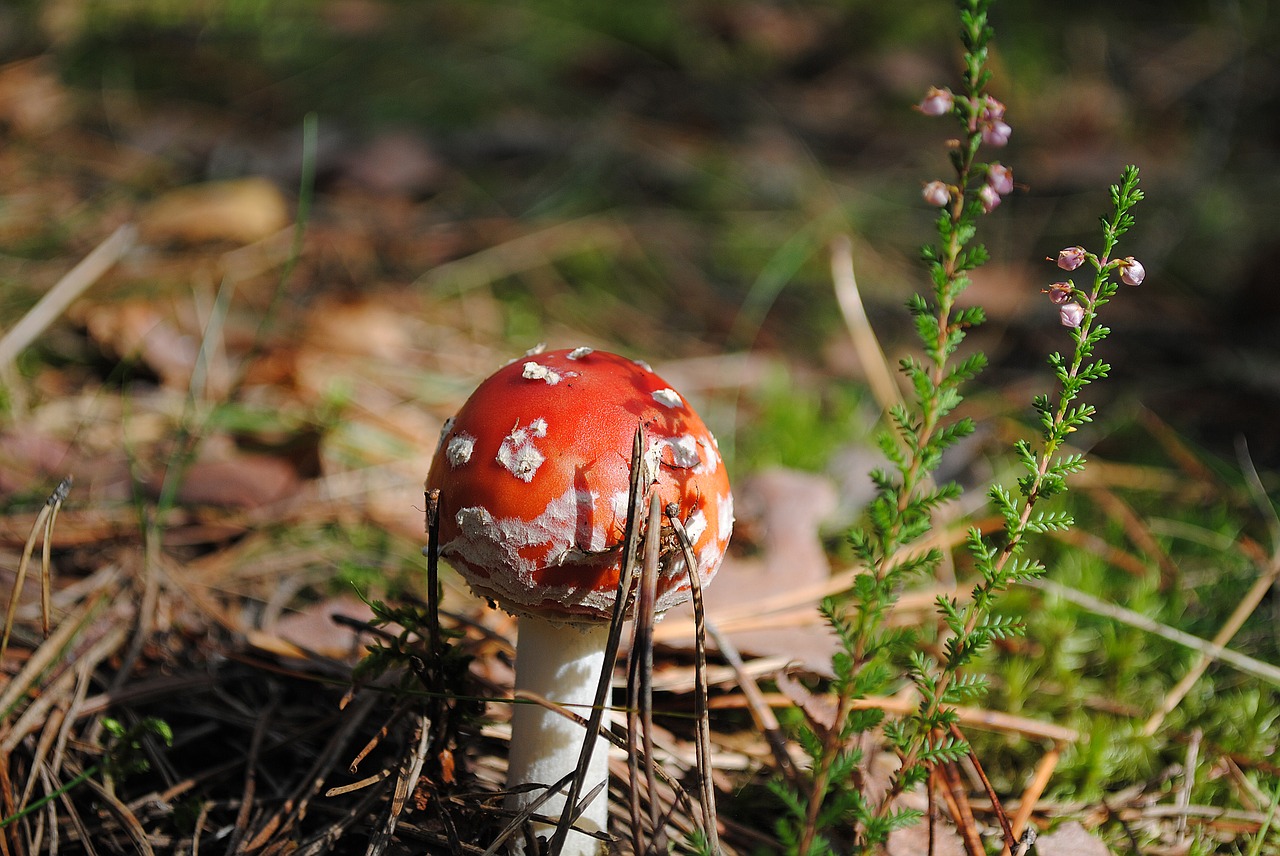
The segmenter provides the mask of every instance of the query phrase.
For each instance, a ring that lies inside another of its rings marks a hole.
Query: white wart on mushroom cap
[[[440,554],[466,577],[476,592],[515,613],[531,613],[563,623],[606,621],[611,614],[618,584],[629,483],[630,448],[637,424],[643,424],[646,439],[645,474],[665,506],[675,502],[694,547],[700,579],[705,585],[718,569],[732,530],[732,499],[727,475],[713,436],[681,395],[646,366],[608,352],[582,348],[543,353],[513,362],[484,381],[443,432],[428,479],[428,487],[440,489]],[[658,611],[663,611],[689,598],[689,582],[682,553],[673,547],[664,551],[658,586]]]

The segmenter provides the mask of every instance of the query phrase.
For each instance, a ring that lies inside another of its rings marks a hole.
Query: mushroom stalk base
[[[519,620],[515,689],[526,690],[558,703],[584,718],[590,714],[604,661],[609,625],[557,626],[538,618],[523,615]],[[584,728],[559,714],[528,702],[514,705],[509,759],[508,788],[530,783],[551,784],[576,769],[585,734]],[[593,751],[582,788],[584,796],[608,777],[608,741],[600,737]],[[606,785],[574,824],[580,828],[595,831],[607,830],[608,792]],[[571,831],[561,856],[594,856],[604,850],[601,841]],[[537,814],[559,817],[566,798],[563,791],[538,808]],[[517,811],[538,798],[544,791],[536,790],[507,797],[507,806]],[[538,825],[538,834],[550,836],[554,828]],[[605,711],[601,730],[609,729],[609,711]]]

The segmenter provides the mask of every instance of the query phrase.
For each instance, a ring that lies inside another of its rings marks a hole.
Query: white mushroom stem
[[[535,617],[523,616],[519,619],[515,686],[555,702],[584,718],[590,715],[604,661],[609,625],[605,623],[576,626],[557,625]],[[551,785],[576,768],[586,731],[582,726],[557,713],[532,703],[519,703],[514,706],[508,772],[508,788],[530,783]],[[580,793],[586,794],[608,778],[608,741],[600,737],[595,745]],[[602,831],[607,829],[608,795],[607,783],[574,824],[583,830]],[[601,841],[572,831],[562,851],[563,856],[593,856],[602,851]],[[567,787],[538,808],[537,814],[553,817],[561,816]],[[536,789],[507,797],[507,807],[518,811],[538,798],[544,791]],[[606,709],[601,728],[608,729],[610,718]],[[547,826],[545,835],[550,836],[553,828]]]

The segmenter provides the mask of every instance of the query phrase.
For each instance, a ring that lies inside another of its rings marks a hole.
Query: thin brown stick
[[[384,781],[392,775],[394,771],[388,768],[349,784],[330,788],[323,793],[326,798],[336,797],[361,790]]]
[[[1020,839],[1041,796],[1047,787],[1061,755],[1061,745],[1055,742],[1048,752],[1042,757],[1035,770],[1031,781],[1022,794],[1019,805],[1012,822],[1012,830],[1015,838]]]
[[[42,549],[41,580],[41,621],[43,638],[48,638],[51,626],[51,591],[52,579],[51,556],[53,535],[59,511],[70,489],[73,479],[68,474],[55,489],[47,504],[52,506],[48,519],[45,525]]]
[[[122,258],[133,245],[136,235],[136,228],[128,223],[119,227],[69,271],[0,339],[0,366],[7,366],[51,324],[65,311],[69,305]]]
[[[659,572],[661,542],[660,499],[657,493],[652,492],[646,514],[647,528],[643,544],[643,555],[633,630],[633,642],[629,657],[627,704],[627,732],[631,741],[639,739],[644,758],[653,758],[653,703],[652,692],[653,646],[652,638],[654,605]],[[630,804],[633,848],[637,854],[647,853],[652,848],[659,849],[660,813],[656,798],[656,780],[652,762],[645,765],[645,792],[649,794],[649,826],[655,839],[646,847],[640,813],[640,766],[636,762],[637,755],[629,750]]]
[[[39,513],[25,543],[9,599],[4,619],[3,634],[0,638],[0,658],[3,658],[8,648],[19,602],[38,533],[46,528],[51,511],[51,505],[47,503]]]
[[[1014,835],[1009,819],[999,798],[989,780],[976,754],[970,745],[968,753],[969,759],[981,782],[986,793],[992,804],[993,809],[1001,826],[1006,846],[1013,841]],[[952,736],[968,745],[968,741],[958,727],[953,722],[949,727]]]
[[[701,794],[702,825],[709,853],[720,854],[720,847],[714,785],[711,774],[711,745],[708,703],[707,669],[705,641],[706,634],[705,611],[699,568],[690,538],[678,514],[678,506],[673,503],[666,506],[666,516],[674,530],[681,546],[689,578],[696,627],[695,640],[695,715],[697,722],[697,738],[695,747]],[[766,706],[766,710],[771,717],[772,713]]]
[[[250,820],[254,809],[257,789],[257,769],[264,737],[268,725],[274,717],[280,700],[273,697],[258,717],[251,735],[245,762],[240,807],[235,821],[232,839],[227,851],[233,853],[242,852],[242,844],[249,832]]]
[[[91,777],[84,780],[84,783],[120,821],[122,826],[138,853],[148,856],[154,856],[154,850],[144,828],[134,812],[117,798],[108,788]]]
[[[41,677],[60,658],[82,630],[106,602],[109,592],[99,591],[85,601],[80,608],[65,618],[53,632],[28,658],[19,672],[5,685],[0,689],[0,718],[8,717],[24,694],[36,687]]]
[[[1065,743],[1077,742],[1080,738],[1079,732],[1065,727],[1011,714],[972,707],[954,707],[960,724],[991,731],[1013,733],[1032,739],[1042,739]],[[856,702],[851,709],[880,709],[891,715],[904,715],[917,709],[918,705],[914,698],[895,696],[869,696]],[[761,701],[770,707],[789,708],[795,706],[795,700],[782,693],[761,693]],[[715,699],[710,703],[713,708],[750,708],[751,704],[743,697],[728,696]]]
[[[867,316],[857,283],[852,256],[852,241],[842,234],[833,240],[831,246],[831,271],[835,294],[854,347],[873,395],[884,413],[903,400],[896,379],[896,373],[892,370]]]
[[[387,807],[384,820],[372,837],[366,851],[367,856],[377,856],[385,852],[390,843],[404,808],[413,792],[421,775],[432,737],[431,728],[433,723],[425,716],[419,716],[417,725],[418,739],[407,763],[402,765],[400,774],[397,778],[392,798]]]
[[[428,641],[433,662],[442,655],[443,649],[439,624],[439,582],[438,573],[439,511],[440,489],[432,489],[425,492],[426,506],[426,531],[428,542],[425,550],[427,563]]]
[[[985,850],[959,771],[954,763],[937,764],[932,770],[931,783],[942,794],[954,823],[969,856],[985,856]]]

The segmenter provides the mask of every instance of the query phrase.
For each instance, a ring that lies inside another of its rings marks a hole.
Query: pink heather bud
[[[1145,277],[1145,267],[1133,257],[1131,256],[1119,261],[1120,275],[1122,281],[1128,285],[1135,286],[1140,285],[1143,281]]]
[[[927,91],[924,98],[917,107],[925,116],[940,116],[951,112],[954,104],[954,96],[949,90],[931,86]]]
[[[1072,271],[1079,267],[1084,261],[1086,257],[1086,252],[1084,248],[1080,246],[1073,246],[1059,251],[1057,258],[1057,266],[1061,269],[1067,271]]]
[[[943,207],[949,203],[951,197],[950,188],[942,181],[936,180],[928,183],[924,186],[922,193],[924,199],[927,204],[937,207]]]
[[[984,122],[995,122],[1003,119],[1006,107],[1001,101],[990,96],[986,96],[982,112],[981,117]]]
[[[1069,282],[1055,282],[1046,290],[1042,290],[1042,293],[1048,294],[1051,302],[1056,305],[1066,304],[1070,299],[1074,291],[1074,286]]]
[[[1061,306],[1060,311],[1060,321],[1063,326],[1070,328],[1078,328],[1084,319],[1085,313],[1084,308],[1077,303],[1073,302],[1069,302]]]
[[[987,172],[987,182],[997,194],[1003,196],[1011,192],[1013,188],[1013,174],[1011,169],[997,162],[989,165]]]
[[[990,184],[984,184],[979,192],[979,198],[981,202],[984,213],[989,213],[1001,203],[1001,197]]]
[[[1008,143],[1012,130],[1008,124],[1001,120],[996,120],[982,124],[982,141],[986,144],[995,147],[1003,147]]]

